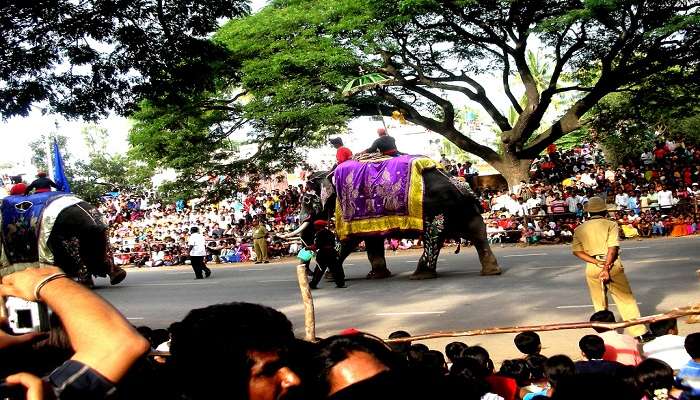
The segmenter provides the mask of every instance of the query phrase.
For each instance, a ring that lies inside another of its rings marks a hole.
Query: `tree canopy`
[[[39,104],[47,111],[59,113],[67,117],[98,118],[114,111],[128,115],[140,99],[146,98],[178,104],[188,93],[199,93],[213,88],[213,75],[231,75],[237,68],[236,63],[220,63],[216,61],[225,57],[225,50],[209,39],[209,35],[219,27],[219,21],[248,14],[249,6],[246,0],[136,0],[132,1],[10,0],[0,4],[0,81],[0,115],[4,118],[16,115],[26,116],[32,105]]]
[[[184,167],[191,181],[208,173],[264,170],[300,162],[299,146],[317,146],[351,117],[381,113],[388,116],[398,109],[407,120],[437,132],[463,150],[483,158],[503,174],[511,184],[526,178],[529,165],[549,144],[582,127],[584,115],[608,94],[634,89],[674,68],[682,72],[697,65],[700,55],[698,1],[569,0],[521,1],[513,0],[461,1],[411,0],[279,0],[246,18],[229,21],[212,39],[228,51],[227,58],[240,68],[217,75],[217,86],[176,105],[145,104],[136,116],[140,122],[130,138],[135,150],[167,166]],[[457,103],[469,100],[478,106],[500,130],[498,150],[477,142],[460,130]],[[227,148],[232,132],[224,128],[238,125],[248,127],[243,142],[260,144],[256,153],[247,159],[233,159]],[[351,97],[343,96],[342,89],[353,77],[376,72],[386,77],[383,82],[368,86]],[[550,57],[548,68],[532,60],[533,47]],[[486,79],[500,80],[500,89],[487,91]],[[556,103],[569,105],[555,111]]]

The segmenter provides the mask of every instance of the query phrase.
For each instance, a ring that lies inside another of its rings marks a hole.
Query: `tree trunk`
[[[493,161],[489,163],[498,171],[499,171],[506,180],[510,189],[511,189],[522,181],[527,182],[530,180],[529,171],[532,159],[518,159],[517,156],[506,151],[501,160],[499,161]]]

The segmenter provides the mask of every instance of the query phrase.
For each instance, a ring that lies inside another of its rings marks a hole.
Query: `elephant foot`
[[[483,270],[480,273],[481,276],[491,276],[500,275],[502,274],[502,270],[498,267],[495,268],[486,270],[481,269]]]
[[[112,285],[116,285],[123,281],[125,278],[127,274],[127,272],[123,269],[119,267],[117,267],[109,274],[110,280],[110,284]]]
[[[384,268],[386,269],[377,270],[373,270],[368,273],[366,277],[368,279],[383,279],[391,277],[391,273],[388,269]]]
[[[437,278],[437,272],[434,270],[417,270],[408,278],[411,280],[418,280],[433,279]]]

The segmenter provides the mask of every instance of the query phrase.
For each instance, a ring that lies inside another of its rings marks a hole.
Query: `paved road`
[[[593,312],[583,274],[583,264],[570,254],[570,246],[509,247],[493,249],[505,274],[498,277],[480,277],[476,252],[471,248],[463,248],[461,254],[455,255],[452,247],[443,250],[438,265],[439,279],[413,282],[408,279],[419,256],[417,251],[400,252],[387,257],[388,264],[395,276],[388,280],[372,281],[363,278],[370,268],[364,253],[353,254],[345,264],[349,288],[337,290],[331,282],[323,282],[321,289],[314,291],[318,336],[328,335],[348,327],[356,327],[384,337],[394,330],[401,329],[417,334],[431,331],[577,321],[585,320]],[[98,292],[123,312],[134,324],[163,327],[184,317],[188,310],[220,302],[243,301],[262,303],[281,310],[290,318],[299,333],[303,335],[303,312],[293,262],[264,265],[214,265],[212,278],[195,281],[190,267],[129,270],[129,275],[120,286],[109,287],[106,280],[98,280]],[[623,262],[643,316],[700,301],[700,281],[697,275],[700,237],[681,238],[623,242]],[[545,351],[577,354],[576,341],[584,332],[550,332],[543,336]],[[517,355],[512,345],[512,334],[466,339],[470,343],[480,342],[503,358]],[[681,332],[699,331],[700,326],[681,324]],[[430,346],[440,349],[449,340],[431,341]]]

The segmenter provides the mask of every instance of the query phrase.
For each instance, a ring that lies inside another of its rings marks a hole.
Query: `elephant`
[[[423,204],[423,231],[381,234],[377,235],[351,235],[340,242],[339,257],[341,264],[364,240],[368,258],[372,268],[366,278],[371,279],[388,278],[391,274],[387,267],[384,251],[384,239],[388,237],[421,238],[424,244],[424,251],[410,279],[429,279],[438,277],[436,269],[438,256],[445,239],[467,239],[472,243],[477,251],[482,266],[481,275],[498,275],[502,272],[487,240],[486,229],[481,213],[481,207],[478,200],[466,183],[458,181],[437,168],[430,168],[422,171],[424,187]],[[310,175],[307,181],[307,191],[302,198],[302,207],[305,214],[305,222],[294,232],[289,235],[298,234],[308,244],[313,237],[313,219],[328,219],[335,214],[336,196],[333,185],[328,176],[328,172],[317,172]]]
[[[108,227],[97,208],[75,196],[60,192],[49,192],[23,196],[8,196],[2,199],[0,207],[2,211],[2,244],[0,260],[3,275],[36,264],[37,261],[58,266],[69,276],[88,286],[93,286],[92,276],[109,277],[111,285],[119,284],[126,276],[126,271],[115,265],[108,235]]]

